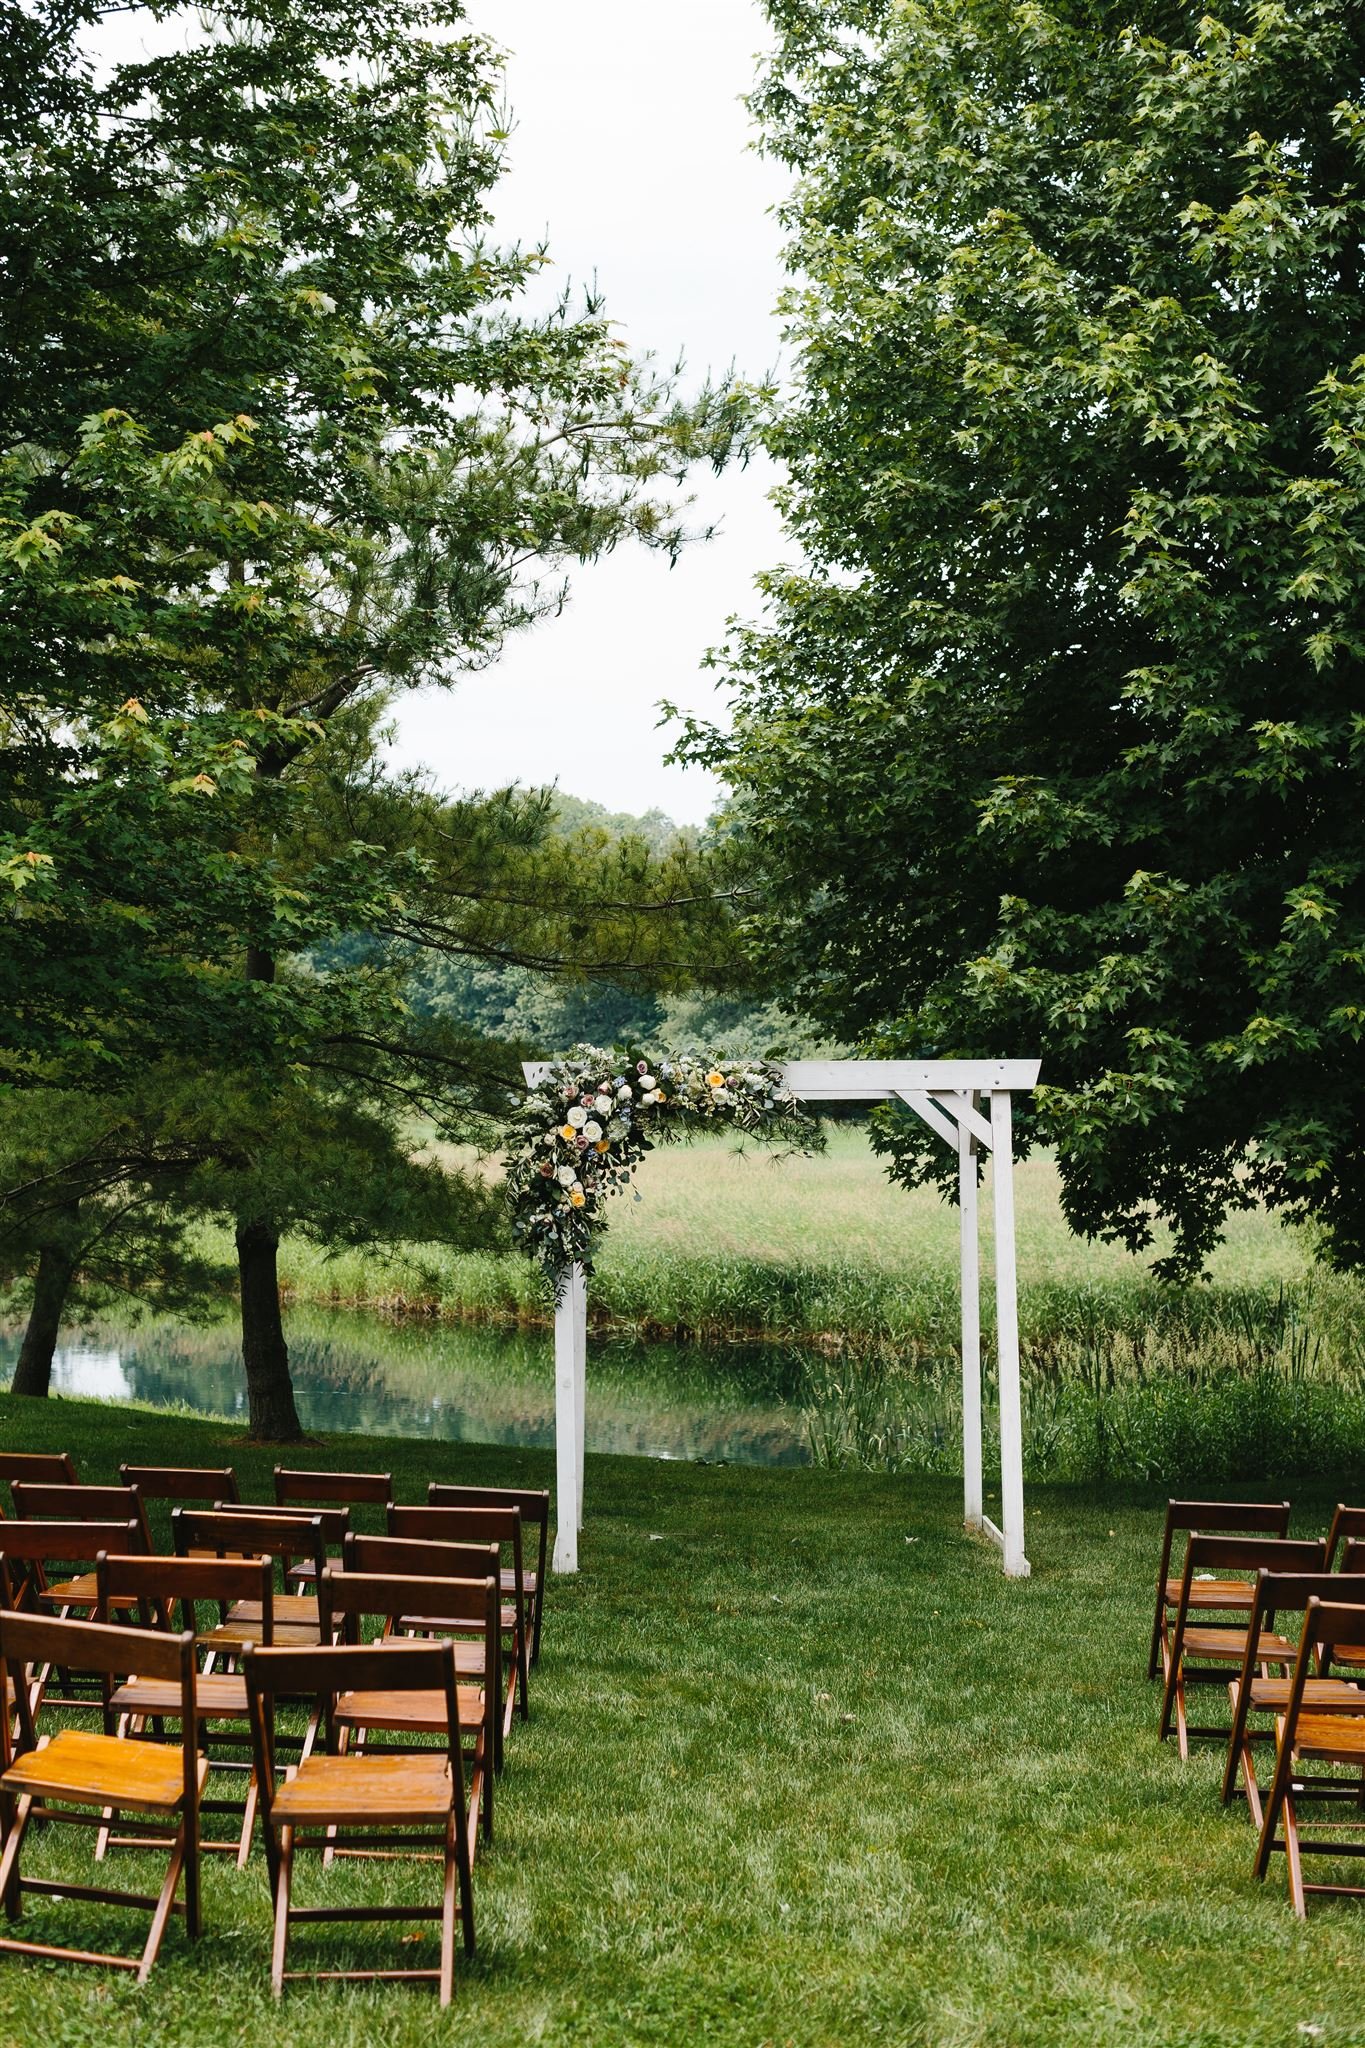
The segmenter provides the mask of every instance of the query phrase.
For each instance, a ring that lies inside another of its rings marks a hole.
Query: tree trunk
[[[248,1394],[250,1435],[255,1440],[276,1443],[298,1442],[304,1437],[295,1404],[280,1307],[277,1265],[278,1233],[268,1222],[239,1220],[236,1231],[240,1284],[242,1347]]]
[[[41,1249],[35,1282],[33,1302],[12,1382],[11,1394],[42,1398],[48,1396],[53,1359],[61,1319],[77,1263],[70,1248],[48,1244]]]

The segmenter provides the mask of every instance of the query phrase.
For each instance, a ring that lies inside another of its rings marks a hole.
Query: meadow
[[[498,1839],[475,1868],[479,1948],[444,2019],[425,1990],[294,1985],[276,2010],[267,1992],[269,1907],[259,1848],[244,1873],[208,1858],[205,1934],[196,1951],[174,1927],[149,1985],[0,1959],[0,2041],[120,2048],[276,2041],[292,2048],[477,2041],[489,2048],[669,2048],[688,2040],[729,2048],[1276,2048],[1360,2043],[1365,1913],[1352,1903],[1316,1903],[1306,1925],[1292,1919],[1280,1867],[1258,1885],[1245,1813],[1220,1809],[1212,1749],[1184,1764],[1155,1738],[1157,1698],[1143,1676],[1161,1510],[1150,1495],[1029,1488],[1030,1581],[1005,1582],[993,1551],[960,1533],[956,1487],[944,1480],[816,1470],[773,1472],[590,1456],[582,1574],[551,1582],[531,1723],[516,1731],[498,1801]],[[0,1443],[74,1450],[87,1478],[111,1478],[121,1458],[234,1461],[248,1493],[267,1488],[271,1456],[223,1425],[101,1405],[0,1401]],[[546,1454],[340,1436],[308,1451],[315,1462],[392,1469],[399,1498],[419,1498],[429,1477],[548,1483]],[[430,1897],[431,1866],[342,1864],[300,1876],[299,1903]],[[141,1918],[43,1900],[26,1909],[33,1931],[103,1943],[139,1939]],[[382,1930],[303,1935],[329,1962],[382,1960]],[[33,1875],[75,1875],[89,1844],[53,1831],[33,1844]],[[1324,1528],[1331,1492],[1296,1489],[1296,1534]]]

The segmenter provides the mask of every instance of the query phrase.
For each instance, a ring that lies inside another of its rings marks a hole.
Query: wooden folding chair
[[[521,1517],[519,1507],[484,1507],[406,1506],[390,1503],[388,1510],[389,1533],[393,1536],[459,1543],[495,1542],[510,1558],[510,1602],[504,1594],[502,1625],[508,1644],[506,1667],[508,1674],[503,1723],[504,1739],[510,1733],[517,1706],[523,1719],[529,1718],[527,1603],[523,1565]]]
[[[500,1550],[495,1542],[464,1544],[352,1532],[343,1544],[342,1570],[425,1579],[477,1580],[500,1576]],[[387,1619],[382,1635],[450,1633],[455,1639],[457,1673],[462,1683],[476,1683],[488,1688],[495,1703],[504,1699],[504,1664],[500,1629],[496,1666],[488,1666],[483,1642],[461,1635],[454,1621],[447,1630],[429,1618],[397,1616]],[[503,1718],[495,1712],[494,1771],[501,1773],[504,1761]]]
[[[496,1577],[491,1573],[478,1580],[373,1573],[328,1567],[322,1576],[320,1604],[325,1628],[350,1644],[363,1642],[365,1622],[377,1622],[379,1636],[391,1641],[396,1626],[477,1636],[484,1676],[475,1684],[458,1686],[459,1734],[467,1748],[469,1853],[473,1857],[481,1817],[486,1841],[493,1839],[493,1770],[498,1743],[500,1693],[501,1603]],[[445,1698],[429,1691],[408,1692],[391,1689],[341,1692],[333,1704],[332,1719],[341,1752],[373,1753],[369,1738],[372,1732],[446,1738]]]
[[[1341,1858],[1365,1855],[1365,1827],[1365,1716],[1320,1709],[1307,1700],[1307,1676],[1314,1645],[1365,1650],[1365,1606],[1330,1603],[1314,1598],[1309,1603],[1301,1636],[1294,1683],[1285,1712],[1278,1721],[1275,1772],[1265,1806],[1255,1862],[1256,1877],[1265,1879],[1272,1855],[1281,1850],[1286,1857],[1291,1900],[1296,1917],[1306,1918],[1308,1894],[1365,1898],[1365,1887],[1326,1883],[1305,1884],[1301,1859],[1306,1853]],[[1299,1832],[1297,1800],[1321,1800],[1341,1808],[1349,1803],[1357,1809],[1352,1821],[1315,1824],[1315,1834],[1325,1839],[1305,1839]],[[1353,1778],[1306,1780],[1301,1768],[1306,1762],[1349,1769]]]
[[[77,1483],[77,1471],[70,1453],[44,1453],[0,1452],[0,1482],[11,1487],[16,1480],[40,1483],[73,1485]]]
[[[452,1998],[456,1919],[462,1923],[465,1950],[474,1953],[473,1892],[454,1652],[450,1642],[392,1642],[366,1646],[321,1646],[310,1650],[252,1649],[244,1655],[264,1840],[274,1905],[271,1983],[278,1998],[286,1981],[302,1976],[348,1981],[436,1981],[442,2008]],[[297,1908],[291,1903],[295,1850],[439,1848],[443,1865],[442,1903],[429,1906],[376,1905]],[[295,1924],[438,1920],[442,1929],[439,1968],[287,1970],[288,1939]],[[434,1692],[443,1699],[447,1732],[443,1747],[419,1755],[339,1753],[332,1709],[339,1695],[369,1692]],[[276,1787],[273,1708],[276,1698],[303,1694],[318,1698],[327,1730],[327,1754],[312,1753]]]
[[[1295,1684],[1292,1677],[1262,1675],[1263,1641],[1268,1635],[1280,1644],[1285,1636],[1283,1617],[1298,1617],[1293,1635],[1296,1641],[1311,1598],[1365,1603],[1365,1558],[1362,1554],[1359,1570],[1348,1578],[1328,1572],[1286,1573],[1261,1571],[1257,1577],[1254,1600],[1248,1622],[1241,1671],[1228,1684],[1233,1713],[1222,1785],[1222,1803],[1227,1806],[1241,1785],[1254,1826],[1259,1828],[1264,1817],[1255,1768],[1254,1743],[1273,1741],[1273,1731],[1253,1728],[1250,1716],[1285,1713]],[[1305,1677],[1302,1693],[1305,1704],[1312,1710],[1365,1714],[1365,1691],[1346,1679],[1325,1675],[1320,1662],[1318,1674]]]
[[[1199,1531],[1210,1534],[1257,1534],[1287,1538],[1291,1510],[1290,1503],[1248,1503],[1169,1500],[1167,1505],[1151,1638],[1148,1673],[1149,1680],[1167,1672],[1169,1659],[1169,1618],[1181,1595],[1182,1577],[1171,1577],[1173,1543],[1177,1535]],[[1198,1607],[1244,1610],[1249,1606],[1251,1589],[1249,1581],[1202,1582],[1193,1602]]]
[[[17,1521],[106,1522],[136,1520],[140,1527],[144,1550],[152,1550],[150,1529],[141,1496],[133,1487],[60,1483],[54,1484],[16,1480],[11,1487]],[[93,1571],[65,1585],[58,1594],[53,1588],[53,1602],[65,1608],[82,1608],[93,1614],[96,1591]]]
[[[259,1641],[264,1648],[273,1645],[274,1563],[272,1557],[248,1558],[111,1556],[102,1553],[97,1562],[100,1620],[104,1620],[112,1603],[135,1602],[144,1622],[169,1634],[199,1634],[197,1607],[204,1603],[221,1609],[236,1601],[250,1601],[261,1611]],[[140,1672],[113,1691],[106,1706],[106,1727],[121,1736],[160,1740],[163,1723],[179,1720],[180,1698],[175,1685]],[[195,1697],[201,1744],[251,1750],[245,1682],[239,1674],[196,1672]],[[237,1843],[201,1841],[201,1849],[234,1852],[240,1869],[248,1859],[258,1796],[253,1767],[246,1762],[249,1778],[245,1803],[201,1797],[200,1811],[241,1816]],[[244,1768],[240,1757],[214,1758],[215,1767]],[[101,1860],[109,1837],[100,1836],[96,1858]],[[182,1626],[175,1628],[177,1608]],[[155,1733],[146,1735],[149,1720]]]
[[[24,1893],[150,1909],[153,1921],[140,1957],[133,1958],[5,1936],[0,1949],[45,1960],[59,1959],[134,1971],[139,1983],[145,1982],[157,1958],[171,1913],[182,1910],[190,1937],[200,1933],[199,1804],[208,1765],[199,1755],[192,1636],[0,1611],[0,1671],[13,1678],[21,1725],[17,1742],[0,1716],[0,1820],[5,1845],[0,1861],[0,1893],[9,1922],[20,1919]],[[182,1739],[175,1748],[64,1728],[39,1742],[21,1675],[26,1666],[45,1663],[97,1676],[107,1698],[112,1678],[132,1671],[175,1688]],[[167,1875],[156,1897],[74,1882],[23,1878],[19,1856],[31,1820],[101,1828],[110,1806],[148,1819],[128,1822],[130,1830],[156,1839],[171,1830]],[[184,1904],[175,1897],[184,1877]]]
[[[393,1496],[392,1473],[366,1473],[310,1470],[277,1466],[274,1470],[275,1504],[314,1507],[334,1505],[373,1505],[383,1510]]]
[[[1242,1666],[1249,1631],[1247,1620],[1194,1624],[1191,1615],[1208,1611],[1208,1603],[1195,1600],[1195,1589],[1215,1582],[1222,1588],[1217,1605],[1231,1607],[1231,1587],[1237,1587],[1241,1609],[1249,1610],[1255,1598],[1254,1576],[1262,1570],[1277,1572],[1322,1572],[1325,1567],[1326,1541],[1296,1541],[1282,1538],[1215,1535],[1195,1531],[1189,1536],[1182,1580],[1168,1649],[1159,1738],[1165,1741],[1175,1720],[1181,1759],[1188,1758],[1190,1737],[1228,1740],[1228,1726],[1193,1727],[1186,1718],[1186,1690],[1193,1685],[1227,1685],[1231,1666]],[[1283,1670],[1293,1664],[1295,1645],[1263,1629],[1256,1645],[1261,1676],[1271,1676],[1271,1665]],[[1245,1580],[1200,1575],[1246,1573]]]
[[[326,1561],[321,1517],[281,1516],[269,1511],[178,1508],[171,1512],[175,1552],[182,1558],[196,1556],[255,1558],[268,1554],[280,1561],[285,1572],[293,1560],[304,1559],[319,1575]],[[262,1616],[259,1603],[250,1597],[235,1600],[218,1624],[200,1634],[200,1644],[212,1652],[235,1657],[246,1645],[260,1642]],[[275,1593],[273,1605],[274,1639],[276,1646],[307,1647],[320,1642],[316,1594]]]
[[[550,1490],[483,1487],[431,1482],[428,1488],[428,1505],[459,1507],[519,1507],[524,1541],[530,1531],[535,1531],[536,1564],[523,1572],[523,1588],[531,1607],[529,1660],[532,1666],[539,1662],[544,1591],[546,1582],[550,1517]],[[510,1569],[502,1574],[501,1586],[504,1595],[514,1592],[513,1575]]]
[[[142,1553],[146,1548],[142,1524],[137,1519],[122,1522],[6,1521],[0,1524],[0,1604],[17,1611],[38,1612],[56,1606],[59,1618],[66,1619],[73,1604],[92,1611],[99,1596],[95,1563],[102,1550],[114,1554]],[[102,1710],[102,1698],[75,1691],[72,1673],[62,1671],[63,1691],[51,1691],[52,1665],[35,1666],[29,1677],[29,1710],[34,1715],[45,1698],[74,1710]]]

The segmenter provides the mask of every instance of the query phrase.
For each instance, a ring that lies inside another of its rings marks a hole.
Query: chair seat
[[[333,1718],[338,1724],[403,1732],[439,1734],[446,1731],[445,1701],[440,1694],[421,1691],[383,1690],[348,1692],[337,1697]],[[486,1710],[483,1689],[459,1687],[457,1693],[461,1730],[476,1733],[484,1724]]]
[[[1333,1662],[1349,1668],[1357,1668],[1365,1670],[1365,1646],[1356,1646],[1334,1647]]]
[[[1241,1663],[1247,1646],[1245,1629],[1186,1628],[1183,1639],[1183,1653],[1187,1662],[1198,1662],[1203,1659]],[[1258,1661],[1294,1663],[1298,1646],[1282,1636],[1263,1629],[1258,1642]]]
[[[1308,1705],[1330,1708],[1335,1712],[1365,1714],[1365,1690],[1344,1679],[1310,1678],[1305,1683],[1303,1698]],[[1293,1681],[1287,1678],[1256,1678],[1252,1681],[1250,1703],[1253,1710],[1280,1712],[1287,1710]],[[1240,1683],[1233,1679],[1230,1688],[1235,1705]]]
[[[95,1607],[98,1597],[97,1574],[92,1573],[78,1575],[68,1580],[50,1584],[39,1590],[37,1597],[44,1602],[61,1606],[74,1605]],[[137,1605],[136,1596],[115,1596],[109,1603],[111,1608],[126,1612],[134,1609]]]
[[[515,1593],[516,1587],[516,1574],[514,1568],[505,1567],[499,1572],[500,1589],[504,1594]],[[533,1596],[537,1590],[538,1574],[533,1570],[523,1570],[522,1577],[523,1592],[527,1596]]]
[[[1300,1715],[1294,1742],[1294,1754],[1355,1765],[1365,1764],[1365,1721],[1352,1716],[1334,1713],[1317,1715]]]
[[[448,1819],[453,1807],[453,1787],[446,1760],[440,1756],[314,1755],[306,1758],[273,1798],[273,1815],[278,1821],[292,1825],[397,1823]]]
[[[1192,1580],[1189,1607],[1200,1609],[1251,1609],[1255,1588],[1251,1582],[1238,1579],[1196,1579]],[[1180,1603],[1183,1580],[1167,1579],[1165,1596],[1167,1605],[1175,1609]]]
[[[277,1631],[280,1624],[301,1625],[311,1624],[315,1629],[319,1623],[319,1609],[316,1594],[280,1594],[273,1599],[273,1613]],[[242,1600],[233,1603],[229,1610],[227,1621],[261,1621],[262,1603],[254,1600]]]
[[[463,1631],[469,1634],[482,1631],[482,1624],[469,1619],[449,1620],[425,1617],[401,1617],[396,1625],[402,1631],[434,1635],[446,1631],[453,1633]],[[517,1627],[518,1619],[515,1608],[502,1608],[500,1616],[500,1625],[504,1632],[511,1632]]]
[[[200,1632],[197,1639],[201,1648],[234,1651],[248,1645],[259,1645],[262,1633],[261,1618],[258,1611],[257,1617],[231,1620]],[[318,1623],[275,1625],[272,1639],[274,1646],[298,1648],[319,1646],[320,1639]]]
[[[184,1788],[183,1754],[180,1749],[86,1731],[61,1730],[43,1745],[20,1756],[0,1778],[0,1783],[10,1795],[35,1794],[79,1804],[168,1813],[181,1806]],[[210,1765],[201,1757],[197,1766],[201,1790]]]
[[[135,1678],[114,1690],[111,1703],[116,1711],[178,1718],[182,1702],[179,1686],[170,1682]],[[244,1678],[231,1674],[198,1674],[196,1681],[196,1705],[204,1718],[245,1718],[248,1710]]]

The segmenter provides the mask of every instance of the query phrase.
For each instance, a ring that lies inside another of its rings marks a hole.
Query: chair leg
[[[240,1869],[245,1867],[249,1858],[258,1802],[258,1785],[254,1767],[250,1774],[244,1808],[242,1828],[235,1866]]]
[[[1285,1795],[1282,1808],[1285,1852],[1291,1902],[1296,1918],[1306,1919],[1307,1911],[1294,1799],[1291,1791]]]
[[[527,1643],[524,1627],[519,1623],[516,1633],[514,1645],[521,1718],[528,1721],[530,1716],[529,1701],[529,1678],[527,1660]]]
[[[137,1983],[145,1984],[156,1960],[172,1911],[175,1894],[185,1860],[187,1816],[182,1814],[180,1825],[173,1840],[166,1875],[154,1910],[152,1922],[137,1973]]]
[[[20,1849],[32,1809],[32,1795],[23,1795],[17,1803],[7,1796],[0,1803],[4,1824],[4,1849],[0,1859],[0,1893],[6,1918],[12,1922],[19,1919],[23,1907],[18,1866]]]
[[[1255,1864],[1255,1874],[1261,1880],[1266,1876],[1274,1847],[1280,1812],[1292,1783],[1292,1750],[1283,1737],[1283,1721],[1277,1724],[1278,1741],[1276,1763],[1269,1794],[1265,1804]]]
[[[457,1832],[453,1810],[447,1822],[444,1864],[439,1985],[439,2003],[442,2008],[450,2006],[453,1994],[454,1950],[456,1913],[457,1857]]]
[[[276,2000],[282,1996],[289,1929],[290,1898],[293,1854],[293,1828],[282,1827],[279,1834],[278,1877],[277,1882],[271,1968],[271,1987]]]

